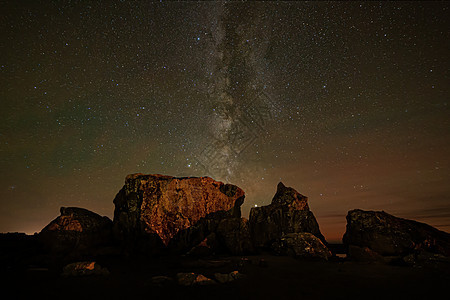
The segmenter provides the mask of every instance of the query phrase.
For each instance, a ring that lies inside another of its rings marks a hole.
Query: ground
[[[14,299],[30,298],[59,299],[204,299],[381,299],[425,299],[448,294],[447,286],[450,281],[450,269],[448,265],[421,267],[414,267],[356,263],[337,258],[327,262],[321,261],[304,261],[288,257],[281,257],[269,255],[240,257],[224,257],[209,259],[173,258],[169,257],[155,258],[110,256],[97,259],[98,263],[109,269],[111,275],[103,276],[75,277],[64,278],[60,274],[62,269],[56,265],[48,269],[36,267],[16,268],[10,266],[1,270],[3,291],[9,291]],[[247,277],[233,282],[208,286],[193,286],[189,287],[179,286],[175,281],[159,286],[152,283],[152,276],[163,275],[175,278],[177,272],[192,272],[199,273],[211,278],[215,272],[227,273],[237,269]]]

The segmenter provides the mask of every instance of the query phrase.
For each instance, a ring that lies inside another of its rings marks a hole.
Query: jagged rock
[[[110,244],[112,239],[112,221],[107,217],[103,217],[86,209],[73,207],[61,207],[60,212],[62,214],[46,226],[39,234],[39,239],[47,250],[59,253],[70,253],[76,251],[88,251],[101,246]]]
[[[325,239],[321,233],[317,222],[313,214],[309,209],[306,197],[302,195],[292,188],[284,186],[284,184],[280,182],[277,187],[277,191],[270,205],[252,208],[250,212],[249,224],[251,236],[255,247],[269,247],[274,241],[279,239],[285,234],[289,233],[308,232],[313,234],[325,243]]]
[[[220,221],[226,218],[240,218],[240,207],[244,200],[244,192],[237,186],[216,181],[208,177],[189,177],[179,178],[161,175],[153,175],[133,174],[127,176],[124,186],[114,200],[115,207],[114,218],[114,230],[115,236],[126,244],[137,246],[145,251],[152,252],[156,249],[168,247],[175,252],[187,252],[200,243],[209,235],[215,231]]]
[[[439,230],[429,225],[415,221],[399,218],[382,211],[365,211],[357,209],[350,211],[347,216],[347,225],[343,240],[344,244],[367,248],[378,253],[383,256],[403,256],[420,251],[425,251],[446,256],[450,256],[450,234]]]
[[[271,248],[274,253],[278,255],[287,255],[292,256],[298,258],[315,259],[319,259],[328,260],[332,255],[328,248],[322,243],[322,241],[312,234],[305,232],[300,233],[290,233],[285,235],[277,241],[273,242]]]
[[[93,261],[88,261],[84,262],[77,262],[66,265],[63,269],[62,277],[71,277],[94,275],[109,275],[109,272],[107,268],[103,268],[97,263]]]
[[[251,242],[250,233],[248,224],[248,220],[244,218],[228,218],[222,220],[219,224],[216,231],[219,239],[220,239],[227,249],[230,254],[236,255],[240,255],[249,254],[254,252],[253,246]]]

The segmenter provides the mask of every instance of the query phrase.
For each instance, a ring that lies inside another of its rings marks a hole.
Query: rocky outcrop
[[[270,205],[252,208],[250,212],[249,225],[254,246],[260,248],[269,248],[273,242],[281,238],[285,234],[291,233],[310,232],[324,242],[325,240],[319,229],[319,226],[313,214],[309,209],[308,205],[307,198],[299,193],[294,189],[286,186],[280,182],[277,187],[276,193]]]
[[[346,231],[342,241],[360,257],[360,251],[354,251],[357,247],[370,249],[370,252],[375,252],[380,255],[385,256],[398,256],[403,257],[413,253],[424,252],[439,254],[445,256],[450,256],[450,234],[439,230],[429,225],[415,221],[396,217],[382,211],[365,211],[357,209],[348,212]],[[353,252],[349,252],[350,259]],[[371,253],[371,257],[377,255]],[[366,254],[369,251],[365,250]]]
[[[61,215],[47,225],[39,234],[39,239],[42,243],[45,249],[58,253],[64,253],[88,251],[98,247],[110,244],[112,239],[112,221],[107,217],[103,217],[86,209],[74,207],[61,207],[60,211]]]
[[[332,255],[328,248],[322,243],[323,242],[311,233],[301,232],[303,233],[290,233],[285,235],[281,238],[272,243],[271,248],[273,252],[277,255],[288,255],[296,258],[313,259],[328,260]]]
[[[244,191],[237,186],[216,181],[208,177],[187,177],[179,178],[161,175],[153,175],[133,174],[127,176],[124,187],[119,192],[114,200],[115,207],[114,218],[114,233],[116,238],[128,245],[133,245],[148,253],[154,252],[167,247],[175,252],[187,252],[200,243],[208,236],[216,231],[221,221],[228,218],[240,218],[240,208],[245,198]]]

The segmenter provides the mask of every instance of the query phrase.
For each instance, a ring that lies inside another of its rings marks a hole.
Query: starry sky
[[[339,241],[345,229],[345,214],[351,209],[384,210],[395,215],[428,223],[445,231],[450,232],[450,197],[449,32],[449,2],[268,2],[264,3],[220,2],[128,2],[102,3],[78,1],[3,1],[1,5],[0,134],[0,231],[38,232],[58,215],[60,206],[83,207],[112,218],[114,207],[112,201],[122,186],[126,175],[133,173],[156,173],[177,176],[208,176],[240,186],[247,193],[242,215],[247,216],[251,207],[269,204],[280,181],[306,195],[326,238],[330,241]]]

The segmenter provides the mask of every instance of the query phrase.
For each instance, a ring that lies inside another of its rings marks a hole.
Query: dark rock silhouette
[[[319,238],[322,242],[326,243],[324,238],[320,231],[319,226],[313,214],[309,209],[306,197],[302,195],[292,188],[284,186],[282,182],[277,185],[277,190],[270,205],[252,208],[250,212],[249,222],[251,235],[254,246],[260,248],[269,248],[273,242],[281,238],[284,234],[291,233],[309,232]]]
[[[234,255],[250,254],[254,252],[253,246],[251,240],[248,222],[248,220],[244,218],[227,218],[220,221],[216,231],[218,238],[224,245],[228,251],[230,253]]]
[[[305,232],[300,233],[290,233],[285,235],[281,238],[272,243],[271,248],[273,252],[277,255],[287,255],[292,256],[297,258],[314,259],[328,260],[332,255],[329,249],[323,244],[321,240],[312,234]]]
[[[221,221],[228,218],[234,218],[239,220],[241,215],[240,208],[245,198],[244,191],[237,186],[216,181],[208,177],[193,177],[177,178],[172,176],[133,174],[127,176],[124,186],[114,200],[115,207],[114,216],[114,233],[117,239],[127,246],[133,245],[134,249],[138,248],[148,253],[157,253],[168,247],[173,252],[180,253],[187,252],[200,243],[208,236],[216,231]],[[235,252],[239,246],[230,245],[228,235],[222,232],[218,235],[230,248],[230,252]],[[244,230],[239,229],[236,234],[246,234]],[[237,243],[242,240],[238,238]]]
[[[349,251],[349,257],[351,258],[353,252],[355,257],[361,258],[361,251],[354,247],[366,248],[383,256],[398,256],[403,257],[413,253],[426,252],[432,253],[444,256],[450,256],[450,234],[439,230],[429,225],[415,221],[396,217],[389,214],[383,211],[365,211],[357,209],[348,212],[347,219],[347,227],[342,241],[354,251]],[[370,253],[369,257],[377,257],[376,254]],[[367,254],[369,250],[363,251]]]
[[[47,225],[39,234],[39,238],[45,250],[57,253],[85,252],[91,251],[95,248],[111,244],[112,238],[112,221],[107,217],[103,217],[93,212],[86,209],[73,207],[61,207],[60,211],[61,215]]]

